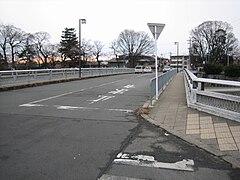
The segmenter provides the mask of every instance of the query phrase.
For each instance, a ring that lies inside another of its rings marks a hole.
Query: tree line
[[[153,53],[154,49],[154,43],[147,33],[143,32],[137,32],[133,30],[124,30],[119,34],[118,38],[110,43],[109,47],[112,51],[115,56],[118,62],[120,55],[125,56],[128,60],[127,67],[135,67],[137,58],[142,55],[148,55]],[[74,28],[66,28],[62,33],[59,52],[60,51],[63,57],[63,61],[68,58],[76,62],[83,56],[83,65],[89,57],[94,57],[98,63],[98,67],[100,67],[100,62],[99,57],[103,54],[102,50],[105,45],[100,41],[94,41],[92,45],[91,40],[83,40],[80,48],[77,40],[76,31]],[[117,64],[119,65],[119,61]]]
[[[44,31],[33,33],[33,34],[25,32],[19,28],[12,25],[6,25],[0,24],[0,49],[1,47],[0,56],[0,69],[9,69],[10,67],[14,69],[17,67],[17,63],[16,59],[17,57],[26,63],[24,68],[29,69],[34,67],[36,68],[42,66],[46,68],[54,65],[54,60],[58,53],[58,44],[51,44],[49,40],[51,36],[46,32],[42,32]],[[37,61],[38,66],[35,67],[35,61]]]
[[[65,28],[62,32],[60,44],[52,44],[50,41],[50,35],[46,32],[43,31],[34,33],[27,33],[20,29],[12,25],[6,25],[0,24],[0,69],[8,69],[10,68],[15,69],[19,67],[19,63],[16,59],[22,61],[25,69],[40,68],[54,68],[56,64],[56,59],[60,58],[61,66],[64,67],[79,67],[79,61],[81,61],[84,66],[89,58],[93,58],[97,61],[99,68],[101,64],[100,56],[104,55],[103,49],[105,45],[100,41],[96,40],[94,41],[83,39],[80,48],[75,28]],[[138,56],[149,54],[153,54],[154,46],[153,41],[146,32],[136,32],[133,30],[125,30],[119,34],[118,38],[108,45],[118,61],[120,55],[126,56],[128,60],[127,67],[133,67],[136,65],[136,60]]]
[[[0,69],[6,69],[10,67],[12,68],[16,68],[16,57],[22,61],[23,61],[26,69],[34,68],[35,62],[36,60],[39,68],[54,68],[56,64],[56,59],[60,59],[61,67],[78,67],[80,63],[84,66],[90,58],[94,58],[96,60],[99,67],[101,66],[100,56],[104,55],[103,49],[106,45],[97,40],[94,41],[83,39],[80,47],[75,28],[65,28],[62,32],[61,39],[59,44],[54,44],[50,43],[50,35],[46,32],[42,31],[31,34],[24,31],[12,25],[6,25],[0,24]],[[239,55],[239,43],[233,33],[233,29],[231,25],[225,22],[219,21],[206,21],[195,28],[191,30],[190,36],[191,38],[190,55],[198,56],[201,62],[210,63],[219,63],[225,65],[233,62],[232,59],[233,55]],[[124,55],[127,67],[136,67],[138,57],[145,55],[153,55],[154,49],[154,42],[147,32],[128,30],[127,29],[119,33],[119,36],[108,45],[107,46],[112,50],[111,54],[115,56],[119,67],[119,57]]]

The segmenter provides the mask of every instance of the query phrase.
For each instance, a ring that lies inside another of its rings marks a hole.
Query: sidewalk
[[[178,73],[169,84],[164,91],[160,96],[158,101],[155,104],[153,108],[151,108],[149,114],[143,114],[142,117],[154,124],[164,129],[170,133],[181,138],[198,147],[204,149],[209,152],[219,157],[232,164],[232,166],[240,168],[240,123],[215,116],[192,109],[187,107],[185,92],[184,81],[183,73]]]

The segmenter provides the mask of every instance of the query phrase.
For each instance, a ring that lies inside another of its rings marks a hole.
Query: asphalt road
[[[96,179],[102,171],[121,149],[136,130],[139,124],[138,119],[133,112],[138,108],[148,99],[149,91],[149,81],[153,74],[136,75],[132,74],[90,79],[23,89],[5,92],[0,92],[0,115],[1,119],[0,130],[0,161],[1,165],[0,172],[1,179],[42,179],[82,179],[86,180],[91,179]]]
[[[151,125],[135,115],[135,111],[147,100],[150,92],[149,83],[154,74],[131,74],[96,78],[42,86],[11,91],[0,92],[0,179],[7,180],[94,180],[99,177],[106,179],[111,176],[121,177],[119,176],[152,179],[190,179],[197,177],[200,179],[209,179],[209,177],[214,177],[211,179],[229,179],[236,176],[235,170],[230,167],[230,165],[211,155],[171,135],[166,135],[163,130]],[[127,153],[130,155],[145,155],[153,157],[159,162],[172,163],[186,159],[190,159],[194,160],[194,171],[189,173],[184,171],[144,167],[132,166],[114,163],[120,153]]]

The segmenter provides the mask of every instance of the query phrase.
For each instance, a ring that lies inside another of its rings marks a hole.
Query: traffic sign
[[[162,31],[165,26],[165,24],[157,23],[147,23],[148,26],[153,35],[154,39],[158,39],[158,38]]]

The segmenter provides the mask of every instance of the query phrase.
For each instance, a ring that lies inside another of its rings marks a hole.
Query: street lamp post
[[[81,24],[86,24],[86,19],[79,19],[79,51],[80,55],[79,64],[79,78],[81,78],[81,71],[82,65],[81,61],[82,57],[82,53],[81,38]]]
[[[179,42],[176,42],[173,44],[177,45],[177,74],[178,72],[178,63],[179,49]]]
[[[227,50],[226,54],[227,56],[227,66],[229,66],[229,53],[228,55],[229,51],[232,51],[234,49],[232,47],[228,47]]]
[[[147,23],[147,24],[149,28],[152,33],[153,36],[155,40],[155,73],[156,85],[155,92],[156,90],[155,94],[156,92],[155,97],[157,101],[158,99],[158,70],[157,55],[157,40],[162,31],[165,26],[165,24],[153,23]]]

